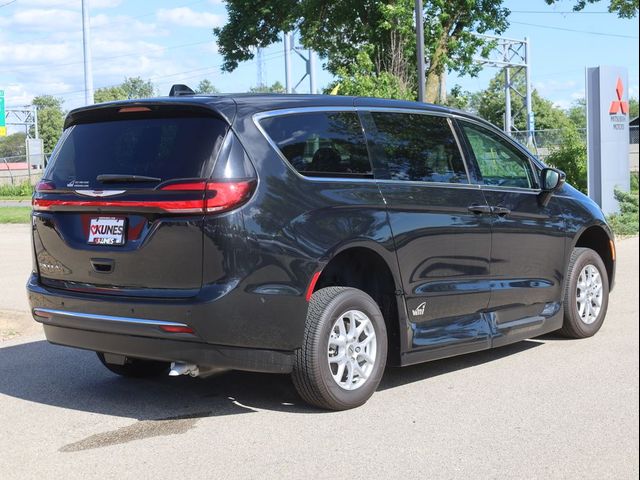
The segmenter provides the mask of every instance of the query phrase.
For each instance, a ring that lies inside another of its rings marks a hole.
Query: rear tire
[[[127,358],[124,365],[113,364],[106,362],[104,354],[100,352],[96,352],[97,355],[100,361],[107,369],[116,374],[124,377],[137,378],[146,378],[155,377],[168,374],[170,367],[170,363],[151,360],[135,359]]]
[[[609,288],[608,275],[603,261],[595,251],[587,248],[574,248],[569,263],[566,279],[564,299],[564,320],[563,327],[558,331],[562,335],[569,338],[586,338],[594,335],[602,327],[608,306]]]
[[[386,364],[387,348],[386,326],[378,305],[368,294],[355,288],[339,287],[327,287],[314,292],[309,304],[302,347],[296,351],[292,380],[299,394],[308,403],[325,409],[336,410],[344,410],[362,405],[372,396],[379,384]]]

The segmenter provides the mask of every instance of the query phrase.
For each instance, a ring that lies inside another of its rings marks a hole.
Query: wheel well
[[[576,243],[575,247],[589,248],[597,252],[603,261],[606,268],[610,286],[612,286],[614,261],[611,250],[610,239],[606,232],[600,226],[593,226],[588,228],[581,234]]]
[[[367,248],[356,247],[342,251],[332,259],[324,268],[315,286],[314,291],[328,286],[341,286],[357,288],[365,292],[373,298],[379,306],[384,318],[387,331],[388,345],[388,364],[400,365],[400,338],[397,300],[395,295],[396,287],[392,273],[384,259],[374,251]]]

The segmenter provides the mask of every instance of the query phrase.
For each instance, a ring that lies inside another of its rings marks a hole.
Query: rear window
[[[352,112],[315,112],[279,116],[263,119],[260,124],[289,162],[297,171],[305,175],[316,176],[367,176],[372,174],[371,166],[366,145],[358,115]]]
[[[44,177],[54,182],[58,188],[105,188],[96,179],[97,175],[116,174],[156,177],[164,181],[177,178],[192,178],[205,176],[212,166],[212,162],[226,131],[226,125],[222,120],[208,117],[183,117],[179,118],[158,118],[112,121],[82,124],[70,127],[47,170]],[[146,185],[131,183],[131,187]]]

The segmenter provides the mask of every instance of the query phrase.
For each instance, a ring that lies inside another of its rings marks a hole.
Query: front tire
[[[123,366],[106,362],[104,354],[100,352],[96,352],[97,355],[100,361],[107,369],[116,374],[124,377],[137,378],[144,378],[155,377],[168,374],[170,367],[170,363],[152,360],[135,359],[127,358]]]
[[[386,364],[387,348],[386,327],[379,306],[368,294],[355,288],[339,287],[328,287],[316,291],[310,300],[302,347],[296,351],[295,361],[292,376],[294,385],[302,398],[307,402],[318,407],[333,410],[344,410],[362,405],[372,396],[379,384]]]
[[[609,288],[608,275],[604,264],[600,256],[593,250],[586,248],[574,248],[569,263],[566,279],[564,301],[564,323],[559,333],[569,338],[586,338],[594,335],[602,327],[608,306]]]

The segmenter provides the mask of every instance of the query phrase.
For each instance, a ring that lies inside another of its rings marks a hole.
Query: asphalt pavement
[[[638,323],[638,237],[618,242],[618,275],[604,327],[593,339],[567,340],[551,335],[495,350],[404,368],[388,370],[377,393],[365,406],[346,412],[323,412],[307,406],[300,400],[287,376],[233,372],[206,379],[168,377],[156,380],[120,379],[101,367],[94,353],[49,345],[41,334],[27,335],[0,343],[0,478],[122,479],[319,478],[341,479],[526,478],[637,479],[639,458]],[[23,271],[30,269],[30,257],[22,268],[14,267],[21,289],[24,284]],[[2,282],[5,288],[9,280],[3,268]],[[0,245],[3,264],[10,263]]]

